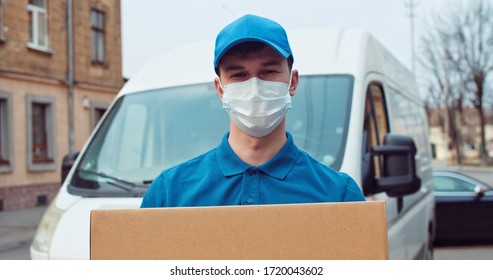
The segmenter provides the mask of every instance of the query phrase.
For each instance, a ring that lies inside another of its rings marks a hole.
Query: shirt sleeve
[[[366,201],[366,200],[361,190],[355,181],[350,176],[346,174],[347,178],[346,187],[343,197],[342,201]]]
[[[165,188],[162,174],[160,174],[152,183],[144,195],[140,208],[149,208],[164,207],[165,205],[165,198],[162,190]]]

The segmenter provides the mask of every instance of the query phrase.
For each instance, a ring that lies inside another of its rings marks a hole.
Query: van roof
[[[368,72],[382,73],[391,80],[410,83],[402,86],[418,93],[411,72],[406,68],[366,31],[352,28],[314,28],[312,29],[300,29],[287,31],[295,59],[294,68],[299,70],[300,75],[335,74],[348,74],[358,77],[364,77]],[[162,88],[209,82],[216,76],[213,65],[214,39],[185,44],[159,53],[150,59],[126,84],[120,92],[119,95]]]

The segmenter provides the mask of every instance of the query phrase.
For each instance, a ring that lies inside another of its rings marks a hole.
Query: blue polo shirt
[[[364,201],[365,199],[360,189],[351,177],[322,164],[303,151],[299,150],[294,143],[291,134],[287,132],[287,142],[279,152],[269,161],[259,166],[250,166],[237,157],[229,145],[228,140],[229,133],[227,133],[219,146],[202,155],[164,171],[155,179],[145,194],[142,203],[141,208],[160,207],[207,206],[232,205],[279,204],[354,201]]]

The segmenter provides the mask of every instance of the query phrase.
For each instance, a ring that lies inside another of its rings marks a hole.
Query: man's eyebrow
[[[226,72],[239,70],[243,70],[244,68],[243,66],[239,65],[231,65],[227,66],[224,70]]]
[[[277,60],[273,60],[271,61],[265,62],[260,65],[265,66],[275,66],[283,64],[280,62],[282,61]]]
[[[231,64],[233,65],[228,65],[224,70],[225,72],[241,70],[245,69],[245,67],[241,65]],[[261,63],[261,66],[266,67],[273,66],[277,66],[282,64],[282,62],[278,60],[273,60],[269,61]]]

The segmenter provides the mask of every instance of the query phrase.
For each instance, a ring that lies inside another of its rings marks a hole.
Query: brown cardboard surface
[[[388,247],[385,211],[385,202],[361,202],[236,206],[141,209],[119,210],[95,210],[91,212],[90,259],[170,259],[177,260],[192,259],[237,260],[248,259],[252,260],[327,259],[388,259]]]

